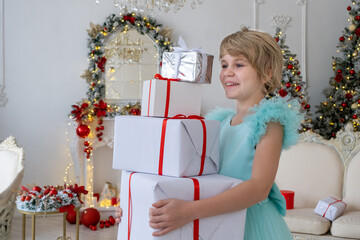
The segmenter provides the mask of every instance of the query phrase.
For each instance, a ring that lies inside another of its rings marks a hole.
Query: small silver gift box
[[[177,51],[173,52],[163,52],[161,75],[165,78],[179,79],[182,81],[197,83],[211,83],[213,61],[214,57],[211,55],[195,51]]]

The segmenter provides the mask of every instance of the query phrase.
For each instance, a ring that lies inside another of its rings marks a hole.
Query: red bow
[[[78,187],[78,186],[76,183],[74,187],[73,186],[69,186],[69,188],[72,192],[76,193],[80,202],[83,203],[80,199],[80,194],[82,193],[86,195],[87,193],[88,195],[88,191],[84,189],[86,188],[83,186]]]
[[[99,119],[101,116],[105,116],[106,114],[107,107],[107,103],[102,100],[100,100],[99,103],[94,104],[94,106],[97,108],[94,108],[94,111]]]
[[[71,106],[75,109],[72,111],[71,110],[71,114],[76,115],[72,118],[75,119],[77,121],[81,120],[82,117],[88,113],[83,113],[83,109],[84,111],[88,106],[88,104],[86,103],[82,103],[81,107],[80,107],[77,105],[73,105]]]
[[[128,21],[132,24],[136,23],[135,22],[135,17],[134,17],[131,15],[124,15],[123,18],[123,20]]]
[[[102,59],[101,57],[97,63],[97,65],[101,70],[103,73],[104,71],[104,66],[107,60],[105,57],[102,57]]]
[[[59,210],[60,213],[67,212],[68,214],[70,210],[71,211],[76,207],[72,204],[69,205],[60,207]]]

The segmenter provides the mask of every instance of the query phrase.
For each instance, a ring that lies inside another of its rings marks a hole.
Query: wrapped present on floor
[[[184,41],[180,36],[178,44],[181,46],[179,47],[174,47],[174,52],[164,52],[162,56],[162,63],[161,74],[163,77],[170,78],[179,79],[182,81],[186,81],[194,83],[211,83],[213,61],[214,57],[211,55],[206,54],[203,50],[199,48],[195,49],[188,49]]]
[[[346,205],[347,204],[340,200],[333,197],[327,197],[327,198],[320,200],[317,205],[314,211],[315,213],[324,217],[328,219],[329,220],[333,221],[337,218],[342,215],[345,209]]]
[[[118,240],[129,239],[140,240],[148,240],[152,239],[165,240],[178,240],[201,239],[211,240],[226,239],[234,239],[239,240],[243,239],[246,214],[246,209],[239,211],[201,219],[187,224],[180,228],[164,235],[160,237],[153,237],[152,234],[155,230],[149,226],[149,210],[154,202],[163,199],[174,198],[188,201],[205,199],[214,196],[231,188],[242,182],[241,180],[216,174],[203,176],[192,178],[177,178],[141,173],[133,173],[122,171],[120,205],[123,210],[123,216],[118,231]]]
[[[184,119],[186,116],[180,115],[175,118],[153,118],[137,116],[119,116],[115,117],[113,168],[119,169],[179,177],[184,176],[194,176],[206,174],[213,174],[218,172],[219,164],[219,122],[212,120],[205,120],[197,116],[188,116],[195,119]]]
[[[141,115],[144,116],[169,117],[172,117],[180,113],[186,115],[199,115],[201,108],[201,86],[196,84],[187,83],[175,81],[168,79],[167,80],[158,75],[154,76],[159,79],[148,80],[143,82],[142,103]]]

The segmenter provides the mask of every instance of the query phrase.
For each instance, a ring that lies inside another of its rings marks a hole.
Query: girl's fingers
[[[153,234],[151,235],[156,236],[161,236],[175,229],[167,228],[166,228],[162,229],[163,230],[153,232]]]
[[[149,226],[154,229],[164,229],[166,227],[166,223],[165,222],[161,222],[155,223],[151,221],[149,221]]]

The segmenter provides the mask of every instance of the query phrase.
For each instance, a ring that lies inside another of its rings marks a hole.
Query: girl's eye
[[[225,68],[229,67],[227,66],[229,65],[224,64],[220,67]]]
[[[238,68],[240,68],[244,65],[240,64],[236,64],[237,69]]]

